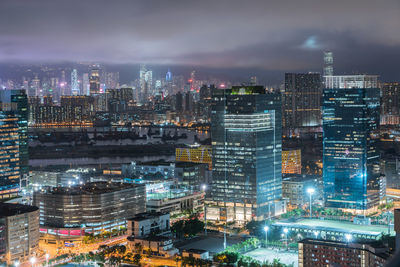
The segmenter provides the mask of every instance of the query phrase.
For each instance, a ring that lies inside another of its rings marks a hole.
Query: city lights
[[[400,261],[395,242],[399,240],[400,204],[400,73],[398,69],[400,45],[400,7],[396,0],[343,2],[337,1],[246,1],[232,0],[228,3],[216,1],[83,1],[2,0],[0,11],[0,266],[28,267],[51,266],[265,266],[390,266]]]

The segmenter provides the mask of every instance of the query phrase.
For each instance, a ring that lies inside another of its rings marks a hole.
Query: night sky
[[[204,72],[245,76],[254,74],[274,77],[280,73],[292,71],[322,71],[322,50],[333,50],[335,58],[335,74],[350,73],[368,73],[381,75],[383,80],[400,80],[400,0],[315,0],[271,1],[201,0],[197,1],[151,0],[134,1],[60,0],[0,0],[0,63],[33,62],[93,61],[111,64],[135,64],[144,63],[175,68],[180,70],[198,68]]]

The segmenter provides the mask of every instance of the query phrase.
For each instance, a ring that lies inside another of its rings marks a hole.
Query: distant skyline
[[[333,1],[308,0],[296,1],[274,1],[204,0],[200,1],[156,0],[137,1],[71,0],[67,1],[55,0],[1,0],[0,5],[0,64],[17,63],[48,63],[92,61],[121,66],[135,66],[142,63],[179,70],[179,72],[188,72],[193,68],[205,73],[215,72],[219,75],[231,77],[241,80],[256,74],[261,80],[273,83],[283,79],[283,72],[322,71],[322,50],[334,51],[334,66],[336,74],[351,73],[362,73],[379,74],[384,81],[400,80],[398,65],[400,54],[400,0],[377,1],[373,0]]]

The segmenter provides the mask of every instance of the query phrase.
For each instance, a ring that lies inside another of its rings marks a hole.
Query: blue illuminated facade
[[[378,206],[380,201],[385,197],[385,183],[380,174],[379,162],[380,157],[376,147],[376,140],[372,135],[379,125],[380,91],[377,85],[377,76],[362,75],[354,76],[325,76],[325,83],[326,87],[323,92],[323,102],[322,106],[323,118],[323,174],[325,205],[329,207],[365,211]]]

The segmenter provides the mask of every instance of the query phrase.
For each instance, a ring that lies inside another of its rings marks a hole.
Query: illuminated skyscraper
[[[0,162],[1,160],[0,169],[0,199],[4,198],[8,198],[16,195],[19,191],[21,174],[20,169],[19,140],[19,133],[18,118],[14,112],[6,111],[0,111],[0,138],[1,142],[0,147]]]
[[[71,94],[75,96],[80,94],[78,79],[77,69],[73,69],[71,73]]]
[[[27,184],[27,178],[29,174],[29,154],[28,147],[29,149],[28,140],[28,99],[25,90],[2,90],[0,93],[0,99],[1,111],[7,113],[7,117],[12,115],[17,118],[19,143],[19,164],[21,175],[21,185],[24,186]]]
[[[253,76],[251,77],[250,78],[250,85],[258,85],[257,76]]]
[[[383,84],[382,89],[382,93],[381,116],[381,123],[387,125],[400,125],[400,82],[389,82]]]
[[[106,72],[105,75],[105,88],[108,89],[115,89],[119,88],[119,72]]]
[[[152,71],[146,68],[147,67],[143,64],[141,64],[140,67],[139,77],[140,81],[140,91],[139,98],[142,103],[145,103],[147,100],[149,96],[149,95],[152,91],[152,83],[153,85],[152,76]]]
[[[330,51],[325,51],[324,54],[324,68],[323,75],[326,76],[332,76],[333,74],[333,53]]]
[[[42,93],[41,87],[40,80],[37,75],[36,75],[34,79],[31,80],[31,86],[29,91],[29,96],[43,96]]]
[[[90,95],[90,86],[89,75],[88,73],[84,73],[82,76],[82,91],[83,95],[88,95],[86,96]]]
[[[172,83],[172,74],[169,68],[168,71],[166,74],[166,81],[169,82],[171,81]]]
[[[377,83],[377,76],[369,75],[350,75],[346,76],[326,76],[323,97],[323,174],[325,201],[326,207],[342,208],[362,212],[376,208],[385,196],[385,182],[380,176],[380,169],[379,164],[380,156],[376,146],[376,140],[372,136],[373,131],[377,130],[379,123],[379,109],[380,93]]]
[[[283,127],[286,135],[293,134],[295,130],[321,126],[321,109],[320,107],[322,91],[322,85],[320,73],[285,73],[285,90],[283,96]]]
[[[282,195],[281,154],[281,101],[280,94],[274,93],[267,93],[263,86],[239,86],[228,89],[214,89],[212,93],[211,137],[212,141],[213,180],[211,188],[211,199],[214,203],[208,210],[207,217],[211,219],[241,222],[268,218],[269,214],[281,213],[282,206],[276,204]]]
[[[99,70],[98,68],[94,68],[93,70],[92,68],[89,79],[90,89],[90,95],[100,94],[100,79]]]

